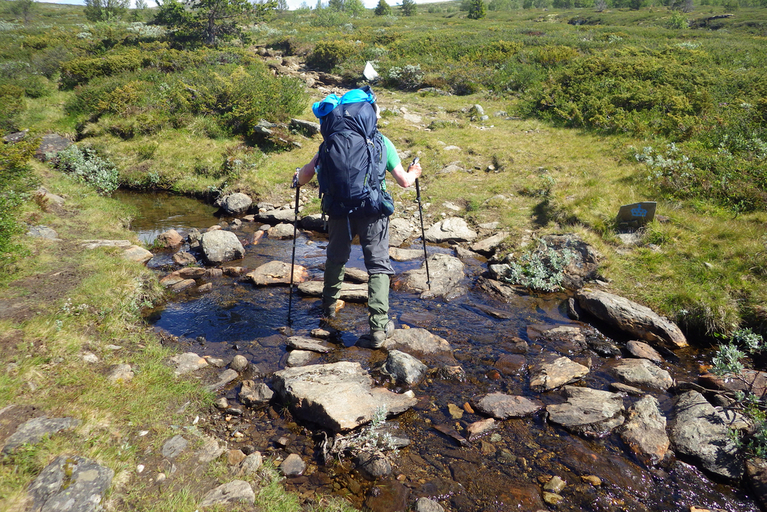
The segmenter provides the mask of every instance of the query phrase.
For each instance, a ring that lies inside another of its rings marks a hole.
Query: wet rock
[[[182,251],[177,253],[173,254],[172,259],[175,264],[179,266],[183,266],[196,265],[197,261],[194,255],[186,251]]]
[[[185,450],[188,445],[188,441],[180,435],[176,435],[164,443],[163,447],[161,452],[163,457],[173,460],[177,457]]]
[[[601,291],[582,290],[576,296],[579,306],[592,315],[611,326],[644,340],[656,343],[664,343],[680,348],[688,345],[685,337],[676,325],[667,319],[658,315],[648,308],[616,295]]]
[[[258,221],[274,225],[281,223],[293,223],[295,219],[295,213],[293,209],[274,209],[258,213],[254,218]]]
[[[160,279],[160,284],[165,287],[169,288],[185,280],[185,279],[181,277],[178,273],[172,273]]]
[[[92,512],[101,509],[101,502],[112,481],[114,474],[114,470],[102,466],[91,460],[75,455],[63,455],[58,457],[41,472],[30,486],[28,492],[33,501],[32,510],[40,511]]]
[[[548,350],[562,353],[573,354],[578,354],[588,347],[585,336],[582,332],[580,328],[569,326],[560,326],[545,331],[535,338],[537,342],[544,346]]]
[[[250,406],[256,406],[265,404],[271,401],[274,393],[265,383],[256,383],[250,379],[243,381],[241,390],[239,394],[239,400],[244,404]]]
[[[243,462],[246,456],[241,450],[237,449],[232,449],[227,452],[227,461],[230,466],[238,466],[242,462]]]
[[[450,415],[452,419],[458,420],[462,418],[464,413],[464,410],[454,404],[450,403],[448,405],[448,412]]]
[[[255,494],[251,486],[248,482],[241,480],[234,480],[234,481],[221,485],[207,493],[203,498],[199,505],[200,508],[204,508],[235,503],[243,503],[251,505],[255,502]]]
[[[416,385],[422,381],[428,371],[428,367],[416,358],[404,352],[397,350],[391,350],[388,355],[384,367],[384,371],[393,378],[399,384],[411,387]]]
[[[243,356],[238,354],[239,355],[235,355],[230,364],[231,368],[241,374],[248,366],[248,362],[247,358]]]
[[[170,286],[170,290],[175,293],[180,293],[187,290],[195,287],[196,283],[194,279],[184,279]]]
[[[628,409],[627,420],[620,433],[622,439],[641,460],[647,464],[655,464],[663,460],[666,456],[670,443],[666,430],[666,419],[661,413],[657,399],[647,394]]]
[[[392,218],[389,223],[389,239],[390,247],[398,247],[402,245],[404,241],[413,236],[415,229],[411,223],[402,218]]]
[[[627,395],[638,396],[643,396],[645,393],[641,389],[621,383],[614,382],[609,385],[611,390],[618,392],[626,393]]]
[[[544,502],[550,505],[557,506],[564,498],[560,495],[555,493],[547,492],[543,492],[542,494]]]
[[[290,349],[308,351],[319,353],[327,353],[333,349],[327,344],[317,340],[317,339],[300,336],[292,336],[287,338],[287,345]]]
[[[534,414],[543,408],[544,404],[539,401],[530,399],[520,396],[514,396],[501,393],[491,393],[472,400],[472,404],[477,411],[497,419],[518,418]]]
[[[695,391],[688,391],[678,397],[675,406],[675,417],[671,424],[671,438],[677,453],[689,457],[697,462],[706,470],[719,476],[730,479],[738,479],[743,475],[744,469],[743,463],[738,449],[728,434],[728,426],[715,408],[699,393]]]
[[[238,372],[232,369],[227,369],[220,373],[217,378],[217,381],[204,387],[210,391],[216,391],[223,388],[230,383],[239,377]]]
[[[205,273],[203,274],[203,278],[208,279],[217,279],[222,277],[223,275],[223,270],[219,268],[207,268],[209,269],[205,269]]]
[[[233,277],[237,277],[243,275],[246,271],[245,267],[237,266],[226,266],[221,269],[223,274],[229,276]]]
[[[191,247],[198,246],[201,241],[201,234],[198,228],[190,228],[187,232],[187,240]]]
[[[280,465],[279,467],[283,474],[288,477],[293,476],[298,476],[302,474],[306,469],[306,465],[299,455],[295,454],[290,454]]]
[[[155,243],[160,246],[164,248],[170,249],[175,251],[179,249],[184,243],[184,239],[175,229],[171,229],[162,233],[157,236]]]
[[[471,250],[484,256],[488,257],[492,256],[500,245],[507,237],[509,233],[501,232],[490,237],[474,243],[470,247]]]
[[[377,452],[373,453],[367,452],[361,452],[357,458],[357,467],[367,478],[373,480],[385,477],[391,474],[392,470],[391,464],[383,454]]]
[[[12,454],[16,449],[25,444],[36,444],[45,436],[54,434],[63,430],[68,430],[74,428],[80,424],[80,420],[73,418],[57,418],[37,417],[29,420],[19,425],[14,433],[6,440],[5,445],[2,450],[2,454],[7,455]]]
[[[194,353],[189,352],[183,354],[177,355],[170,358],[171,363],[177,367],[174,373],[177,376],[183,375],[208,366],[208,363],[205,359]]]
[[[274,375],[273,387],[283,401],[291,405],[291,409],[296,417],[303,418],[336,432],[349,430],[371,421],[376,410],[383,405],[390,415],[401,413],[413,406],[417,401],[411,392],[399,395],[383,388],[374,388],[372,379],[359,363],[347,362],[315,365],[278,371]]]
[[[207,261],[213,264],[220,264],[229,261],[240,259],[244,256],[245,252],[241,243],[235,234],[231,232],[222,230],[209,231],[203,234],[201,240],[201,244],[204,255]]]
[[[316,352],[300,350],[293,350],[289,352],[286,362],[286,366],[291,367],[296,367],[305,366],[312,363],[318,357]]]
[[[425,328],[432,324],[437,320],[437,316],[435,314],[427,312],[403,312],[399,318],[400,322],[408,325],[412,327],[418,327]]]
[[[734,392],[740,391],[753,394],[763,399],[767,393],[767,373],[749,369],[745,369],[734,377],[722,377],[709,373],[702,374],[699,378],[699,383],[703,386],[712,389],[724,390]]]
[[[344,273],[344,280],[355,283],[369,283],[369,274],[365,270],[354,267],[346,267]]]
[[[424,329],[418,328],[410,329],[395,329],[391,337],[384,342],[384,347],[390,351],[397,349],[412,355],[452,355],[452,347],[446,340]]]
[[[548,419],[552,422],[558,424],[575,433],[592,437],[601,437],[608,434],[615,428],[623,424],[624,420],[622,413],[624,409],[622,395],[593,389],[570,386],[565,386],[564,390],[567,397],[567,402],[560,404],[554,404],[547,406]]]
[[[647,359],[637,359],[632,358],[625,359],[615,364],[613,371],[621,380],[630,385],[644,386],[653,389],[664,391],[668,390],[674,383],[672,378],[668,372],[662,369]]]
[[[124,384],[129,382],[134,378],[134,373],[130,365],[126,364],[118,364],[111,370],[107,377],[108,382],[115,384],[123,383]]]
[[[477,439],[477,438],[486,434],[498,426],[494,418],[489,418],[472,423],[467,427],[467,431],[469,434],[469,440],[471,441]]]
[[[359,303],[367,301],[368,295],[368,288],[367,284],[354,284],[345,282],[342,284],[340,297],[342,301]],[[299,284],[298,289],[303,295],[318,297],[322,297],[323,281],[307,281]]]
[[[407,510],[409,498],[410,490],[401,483],[395,480],[390,480],[378,484],[370,490],[364,503],[365,507],[372,512],[399,512]]]
[[[408,261],[418,259],[424,257],[424,251],[415,249],[403,249],[396,247],[389,247],[389,255],[392,260],[397,261]]]
[[[26,235],[35,238],[40,238],[57,241],[62,240],[58,237],[58,233],[53,229],[47,226],[39,225],[30,227]]]
[[[326,232],[327,230],[326,224],[322,217],[322,214],[311,214],[313,215],[308,215],[301,218],[299,224],[302,229],[318,232]]]
[[[256,473],[261,467],[263,463],[263,458],[261,452],[255,451],[247,456],[242,462],[240,467],[243,474],[248,475],[255,475]]]
[[[518,285],[513,285],[494,279],[489,279],[485,277],[480,277],[477,282],[478,288],[491,295],[496,296],[500,299],[506,302],[514,302],[518,300],[520,296],[528,294],[528,292],[522,287]]]
[[[523,355],[515,354],[504,354],[499,357],[499,359],[495,362],[494,367],[507,376],[518,374],[522,372],[526,367],[526,359]]]
[[[664,358],[653,348],[649,345],[640,341],[632,340],[627,342],[626,347],[630,354],[637,358],[646,359],[656,363],[660,363],[664,362]]]
[[[224,448],[219,446],[218,440],[211,438],[204,438],[204,442],[203,445],[197,453],[197,459],[200,464],[206,464],[216,459],[224,453]]]
[[[568,358],[563,356],[549,361],[545,361],[534,365],[531,369],[531,377],[530,386],[534,389],[545,391],[549,391],[559,387],[579,380],[589,373],[589,368],[573,361]]]
[[[250,280],[255,286],[264,286],[290,284],[291,270],[291,264],[280,261],[272,261],[260,266],[246,275],[246,279]],[[308,279],[308,273],[304,266],[294,265],[293,272],[293,284],[302,283]]]
[[[213,204],[222,209],[227,213],[231,215],[237,215],[246,213],[252,204],[252,200],[248,195],[241,193],[233,193],[220,198]]]
[[[268,236],[273,239],[282,240],[289,239],[293,239],[294,235],[295,228],[292,224],[284,223],[280,223],[275,226],[270,228],[267,232]]]
[[[438,253],[430,255],[428,260],[430,283],[427,283],[426,263],[418,269],[410,270],[395,278],[393,284],[393,289],[402,289],[421,293],[421,299],[440,297],[450,300],[465,294],[468,290],[465,284],[463,284],[465,267],[461,260],[447,254]]]
[[[425,236],[427,241],[435,243],[454,242],[470,242],[477,238],[477,233],[469,228],[466,222],[462,218],[454,217],[450,217],[433,225],[426,231]]]
[[[566,486],[566,482],[560,477],[555,475],[542,487],[546,491],[558,494],[562,492]]]
[[[425,497],[420,497],[416,502],[414,508],[414,512],[444,512],[444,508],[437,502]]]

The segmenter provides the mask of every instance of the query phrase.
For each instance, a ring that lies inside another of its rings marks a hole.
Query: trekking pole
[[[425,236],[424,226],[423,221],[423,212],[420,191],[419,180],[420,179],[416,178],[415,182],[417,197],[416,195],[416,200],[418,203],[419,212],[421,228],[422,232],[422,239],[427,278],[427,285],[430,291],[430,275],[429,270]],[[417,164],[419,161],[419,157],[415,157],[412,162],[410,166]]]
[[[297,167],[291,187],[296,189],[296,195],[294,215],[294,229],[292,249],[291,266],[290,279],[289,302],[287,323],[289,327],[291,324],[292,301],[294,278],[295,254],[296,248],[297,226],[299,207],[299,200],[300,186],[298,182],[298,173],[299,169]]]

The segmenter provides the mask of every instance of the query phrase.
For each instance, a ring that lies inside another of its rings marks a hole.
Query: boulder
[[[255,494],[251,486],[248,482],[241,480],[234,480],[234,481],[221,485],[212,490],[205,495],[199,505],[201,509],[235,503],[242,503],[252,505],[255,501]]]
[[[675,416],[671,423],[671,439],[678,455],[689,457],[708,471],[718,476],[733,480],[739,479],[744,474],[744,467],[742,458],[738,448],[729,434],[728,423],[720,412],[706,400],[703,395],[695,391],[688,391],[678,397],[674,408]]]
[[[267,232],[268,236],[273,239],[283,240],[288,239],[293,239],[294,235],[295,229],[293,225],[288,223],[280,223],[270,228]]]
[[[255,220],[274,225],[281,223],[293,223],[295,220],[295,211],[292,209],[273,209],[258,213],[255,217]]]
[[[357,303],[366,302],[368,298],[368,284],[354,284],[344,282],[342,285],[340,299],[346,302],[353,302]],[[298,289],[302,294],[315,297],[322,297],[323,281],[307,281],[299,284]]]
[[[533,400],[520,396],[514,396],[496,392],[485,395],[472,400],[473,407],[478,411],[493,418],[502,420],[512,418],[518,418],[531,415],[543,409],[544,405],[541,401]]]
[[[430,356],[449,355],[452,360],[452,347],[446,340],[422,328],[412,328],[410,329],[395,329],[391,337],[385,340],[383,347],[390,351],[395,350],[399,350],[413,355]]]
[[[256,383],[251,380],[246,380],[242,382],[242,387],[239,394],[239,400],[244,404],[250,406],[256,406],[266,404],[272,400],[274,393],[265,383]]]
[[[470,248],[473,252],[478,253],[487,257],[492,256],[496,251],[498,247],[504,241],[509,234],[505,232],[501,232],[484,239],[476,242],[471,245]]]
[[[624,383],[635,386],[644,386],[655,390],[666,391],[675,383],[667,371],[660,368],[652,362],[646,359],[627,358],[617,362],[613,368],[613,373],[617,375]]]
[[[195,256],[188,252],[184,251],[181,251],[173,254],[172,259],[175,264],[183,267],[198,264]]]
[[[602,437],[608,434],[615,428],[623,424],[624,420],[622,413],[624,409],[622,395],[605,391],[573,386],[565,386],[564,390],[568,400],[562,404],[553,404],[546,407],[549,421],[560,425],[573,432],[591,437]]]
[[[579,380],[589,373],[589,368],[573,361],[566,357],[562,356],[551,360],[538,363],[531,368],[531,376],[530,385],[532,389],[543,391],[549,391],[559,387]]]
[[[399,261],[408,261],[416,259],[423,258],[424,254],[424,250],[412,249],[403,249],[396,247],[389,247],[389,255],[392,260]]]
[[[213,264],[220,264],[226,262],[243,258],[245,252],[241,243],[235,234],[231,232],[222,230],[209,231],[203,234],[201,240],[202,249],[206,260]]]
[[[256,286],[287,285],[291,284],[291,264],[284,262],[275,260],[262,265],[246,275],[245,278],[249,280]],[[293,272],[293,284],[303,283],[308,278],[308,272],[305,267],[298,265],[294,265]]]
[[[42,135],[40,144],[35,154],[36,158],[45,161],[54,156],[59,152],[65,150],[72,144],[72,141],[67,138],[57,134],[52,133]]]
[[[553,250],[559,253],[566,251],[571,255],[570,261],[564,269],[564,278],[562,284],[563,287],[570,290],[577,290],[582,288],[585,280],[595,278],[601,256],[596,250],[577,236],[573,234],[566,234],[562,235],[548,235],[541,238],[548,250]]]
[[[468,290],[464,282],[464,264],[456,257],[441,253],[436,253],[429,256],[428,260],[430,283],[427,281],[426,262],[420,268],[407,271],[394,279],[393,288],[399,290],[403,289],[420,293],[422,299],[441,297],[450,300],[465,294]]]
[[[664,362],[664,358],[653,348],[649,345],[640,341],[635,340],[627,341],[626,347],[630,354],[637,358],[641,358],[649,360],[656,363],[660,363]]]
[[[425,236],[427,241],[435,243],[456,242],[470,242],[477,238],[477,233],[469,228],[466,222],[462,218],[454,217],[450,217],[439,222],[433,225],[426,231]]]
[[[195,353],[188,352],[171,357],[170,362],[176,366],[174,373],[177,376],[186,374],[208,366],[208,362],[206,360]]]
[[[669,344],[677,348],[686,347],[688,343],[684,335],[676,324],[658,315],[648,308],[622,297],[602,291],[583,290],[577,293],[578,304],[582,309],[611,326],[643,340],[655,343]]]
[[[666,419],[660,411],[658,400],[654,396],[646,395],[628,409],[627,420],[620,433],[622,439],[640,459],[647,464],[656,464],[662,461],[667,455],[670,443],[666,430]]]
[[[246,213],[249,209],[253,202],[249,196],[243,193],[236,193],[230,194],[216,200],[215,206],[219,207],[225,211],[228,215],[238,215]]]
[[[290,127],[295,130],[303,134],[308,137],[311,137],[320,133],[320,124],[315,122],[294,118],[290,119]]]
[[[111,485],[115,473],[112,469],[102,466],[93,461],[76,455],[61,455],[51,462],[35,479],[29,487],[28,493],[33,502],[31,509],[37,511],[89,512],[101,509],[101,503],[104,495]]]
[[[161,247],[169,249],[176,251],[182,246],[184,242],[184,238],[174,229],[169,230],[164,232],[157,236],[155,243]]]
[[[128,260],[143,264],[147,262],[152,259],[153,255],[152,253],[144,248],[137,245],[132,245],[125,249],[122,254],[123,258]]]
[[[388,414],[393,415],[403,412],[416,404],[417,400],[412,393],[396,394],[384,388],[373,388],[373,381],[369,374],[357,362],[337,362],[337,363],[314,365],[283,370],[274,373],[273,387],[282,400],[290,406],[294,416],[337,432],[351,430],[372,420],[378,408],[384,407]]]
[[[312,363],[318,358],[318,354],[315,352],[303,350],[293,350],[288,353],[287,358],[285,364],[288,367],[293,367],[304,366]]]
[[[418,384],[426,375],[428,367],[419,360],[411,355],[398,350],[391,350],[388,355],[383,368],[384,372],[389,375],[399,384],[410,387]]]
[[[327,227],[325,221],[323,218],[322,214],[311,214],[301,218],[299,224],[302,229],[319,232],[327,232]]]

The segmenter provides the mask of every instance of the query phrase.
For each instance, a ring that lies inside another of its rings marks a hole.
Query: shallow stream
[[[453,301],[423,300],[410,293],[391,291],[390,313],[399,327],[423,327],[450,342],[466,377],[462,380],[435,374],[414,389],[419,403],[411,410],[386,422],[412,442],[395,455],[393,476],[382,481],[368,481],[348,459],[325,465],[319,459],[318,443],[324,438],[320,431],[292,419],[280,405],[255,411],[242,406],[213,416],[206,427],[230,439],[230,446],[283,458],[290,453],[299,453],[310,466],[303,476],[286,479],[286,487],[309,499],[328,494],[345,496],[354,506],[378,511],[399,510],[422,495],[438,500],[450,511],[556,510],[571,511],[690,511],[692,507],[733,512],[759,511],[758,507],[745,489],[714,482],[697,468],[674,458],[657,467],[647,467],[637,460],[616,433],[602,439],[585,439],[546,422],[542,413],[529,418],[502,421],[492,434],[463,446],[433,427],[446,425],[459,431],[484,417],[465,411],[460,419],[450,415],[448,404],[461,407],[474,396],[495,391],[541,399],[546,404],[565,401],[558,391],[543,394],[530,391],[525,369],[499,371],[495,363],[501,355],[518,353],[517,337],[530,345],[524,356],[529,364],[542,352],[554,350],[537,341],[539,331],[559,325],[582,325],[567,318],[563,305],[567,295],[521,295],[512,303],[503,303],[471,287],[469,294]],[[287,287],[257,288],[235,276],[215,279],[212,293],[183,294],[150,313],[148,319],[158,331],[177,337],[182,349],[229,360],[236,354],[243,354],[265,375],[283,368],[287,354],[282,336],[288,319],[289,291]],[[194,227],[201,230],[228,219],[214,216],[216,209],[197,200],[163,194],[137,194],[120,192],[117,199],[136,205],[141,213],[131,226],[144,242],[151,243],[158,234],[172,228],[182,232]],[[338,314],[344,335],[333,352],[317,357],[316,362],[355,361],[370,369],[383,360],[385,354],[351,346],[367,329],[365,305],[350,304]],[[272,240],[265,235],[258,243],[245,245],[246,257],[226,265],[253,268],[272,260],[291,261],[292,240]],[[311,278],[321,278],[326,241],[321,234],[299,231],[296,247],[296,262],[308,268]],[[305,335],[318,326],[319,301],[293,293],[291,313],[291,333]],[[695,380],[699,366],[711,356],[693,349],[678,351],[662,365],[677,380]],[[604,390],[615,379],[602,369],[609,360],[590,353],[570,357],[579,362],[590,359],[592,370],[582,384]],[[566,481],[559,505],[543,505],[542,486],[553,475]],[[467,261],[467,278],[471,284],[487,268],[483,261]],[[260,224],[245,222],[235,233],[245,242],[251,241]],[[657,397],[667,418],[672,408],[672,395],[660,393]],[[397,273],[421,266],[422,259],[404,263],[392,262]],[[348,265],[364,269],[358,245]],[[227,398],[235,405],[239,384],[226,391]],[[162,274],[162,257],[153,260]],[[429,247],[429,251],[450,251],[445,247]],[[626,340],[609,333],[618,344]],[[504,313],[490,315],[488,307]],[[626,397],[626,408],[636,398]]]

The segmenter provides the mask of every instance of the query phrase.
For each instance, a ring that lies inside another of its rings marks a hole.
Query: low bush
[[[18,116],[25,110],[24,97],[24,89],[15,85],[9,84],[2,84],[0,87],[0,132],[9,132],[18,130]]]
[[[320,70],[330,72],[338,65],[347,60],[351,59],[353,56],[361,51],[360,45],[351,41],[343,40],[321,42],[317,43],[312,51],[307,57],[307,64]]]
[[[59,170],[93,186],[101,195],[109,195],[118,188],[118,171],[112,162],[99,156],[95,150],[87,147],[81,148],[74,144],[68,148],[58,153],[54,160]]]
[[[13,144],[0,144],[0,199],[0,271],[0,275],[8,275],[7,268],[21,257],[20,248],[13,237],[24,230],[16,217],[18,209],[28,196],[28,192],[35,185],[28,162],[32,157],[39,142],[39,140],[30,137],[28,140]]]
[[[121,53],[115,53],[97,57],[82,57],[63,63],[62,68],[62,87],[69,88],[83,84],[96,77],[105,76],[111,76],[126,71],[134,71],[151,63],[151,56],[135,49],[131,49]]]

